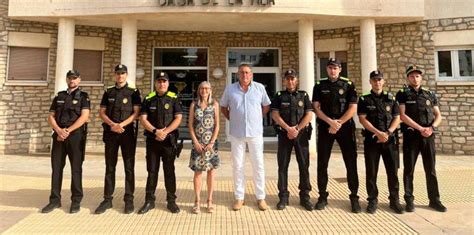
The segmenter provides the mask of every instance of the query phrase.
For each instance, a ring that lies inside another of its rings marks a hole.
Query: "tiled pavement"
[[[114,200],[114,208],[101,215],[94,215],[93,212],[102,199],[104,164],[102,155],[90,152],[84,164],[84,198],[79,214],[68,214],[70,173],[68,163],[64,172],[62,208],[49,214],[40,214],[39,209],[47,203],[50,186],[50,165],[48,156],[4,156],[0,158],[1,167],[0,192],[0,232],[7,234],[30,233],[105,233],[140,234],[144,233],[165,234],[323,234],[331,233],[336,234],[439,234],[443,233],[460,234],[474,234],[472,222],[474,218],[473,177],[474,170],[472,156],[438,156],[438,172],[442,201],[448,206],[448,212],[444,213],[435,212],[427,207],[426,186],[421,160],[418,165],[415,177],[415,193],[417,208],[416,212],[396,216],[388,208],[386,177],[381,163],[378,182],[379,188],[379,209],[375,215],[364,213],[356,214],[350,213],[347,185],[344,178],[345,172],[341,155],[335,153],[330,163],[329,204],[326,210],[308,212],[298,205],[298,170],[296,161],[290,162],[289,185],[291,196],[290,205],[285,211],[277,211],[274,206],[278,200],[276,187],[277,171],[275,154],[270,152],[265,154],[267,186],[267,201],[272,208],[264,212],[259,211],[256,206],[250,172],[250,165],[246,166],[248,179],[246,205],[240,212],[234,212],[230,207],[233,201],[232,175],[229,152],[221,151],[222,165],[218,172],[214,199],[216,206],[215,213],[209,214],[203,209],[200,215],[190,213],[194,200],[192,181],[192,172],[187,168],[189,151],[184,150],[182,156],[176,163],[178,204],[183,212],[171,215],[166,209],[164,201],[164,187],[161,172],[157,195],[157,208],[144,215],[133,214],[123,215],[123,167],[120,160],[117,169],[117,187]],[[146,179],[146,171],[142,147],[137,152],[135,206],[137,210],[143,204]],[[363,157],[359,154],[358,167],[359,165],[360,194],[363,210],[366,206],[366,198]],[[316,188],[316,159],[312,156],[311,174],[313,188]],[[311,194],[312,202],[316,201],[317,194],[314,189]],[[204,189],[201,196],[205,201],[206,193]]]

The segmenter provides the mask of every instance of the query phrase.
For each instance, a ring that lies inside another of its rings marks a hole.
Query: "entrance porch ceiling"
[[[341,16],[315,15],[303,15],[299,14],[297,17],[293,14],[262,14],[216,13],[156,13],[116,15],[73,16],[77,25],[83,25],[107,27],[122,28],[122,19],[127,18],[133,18],[138,20],[138,30],[145,30],[176,31],[194,31],[217,32],[298,32],[298,19],[308,19],[313,20],[314,30],[332,29],[350,27],[358,27],[360,24],[360,20],[367,17]],[[374,17],[376,24],[386,24],[408,22],[422,20],[422,17]],[[59,18],[47,17],[10,17],[16,19],[57,23]]]

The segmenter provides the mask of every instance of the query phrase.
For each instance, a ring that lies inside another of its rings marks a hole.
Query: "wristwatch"
[[[156,134],[157,130],[156,128],[151,131],[153,132],[151,133]]]

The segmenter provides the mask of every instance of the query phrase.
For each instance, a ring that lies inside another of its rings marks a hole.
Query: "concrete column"
[[[121,63],[127,66],[128,70],[128,76],[127,81],[135,84],[136,80],[136,72],[137,38],[137,19],[132,19],[126,18],[128,19],[123,19],[122,24],[122,33],[121,56]]]
[[[361,19],[360,32],[361,54],[361,68],[362,92],[368,92],[371,88],[369,80],[369,73],[372,71],[377,69],[377,61],[376,42],[375,19]]]
[[[303,19],[298,21],[298,34],[299,56],[299,89],[304,90],[309,93],[308,94],[312,95],[312,90],[315,84],[315,80],[314,73],[315,75],[314,64],[314,37],[313,22],[314,21],[310,20]],[[313,137],[309,143],[310,147],[310,152],[313,156],[316,152],[316,141],[315,143],[316,129],[315,120],[314,117],[312,121],[313,129]]]
[[[64,18],[59,18],[58,28],[57,51],[55,82],[55,93],[67,89],[66,74],[69,70],[73,69],[74,47],[75,27],[75,23],[74,19]]]

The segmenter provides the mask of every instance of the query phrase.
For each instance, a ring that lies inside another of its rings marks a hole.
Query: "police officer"
[[[64,91],[59,92],[53,100],[48,118],[48,122],[54,131],[52,136],[53,140],[51,155],[52,173],[52,187],[48,205],[42,209],[42,213],[48,213],[61,206],[61,191],[63,172],[67,155],[70,161],[72,178],[71,185],[72,201],[70,209],[70,213],[76,213],[80,211],[80,203],[83,197],[82,178],[82,164],[84,159],[85,135],[85,124],[88,119],[90,111],[90,102],[87,93],[80,90],[79,85],[81,80],[79,71],[71,70],[66,73],[68,89]]]
[[[172,92],[168,91],[169,83],[168,75],[164,72],[160,72],[155,79],[154,83],[155,87],[155,91],[151,92],[143,101],[142,106],[140,120],[145,129],[146,143],[146,156],[148,176],[147,179],[145,203],[138,213],[142,215],[155,207],[155,192],[157,184],[160,159],[163,163],[165,186],[167,193],[166,199],[167,201],[167,208],[173,213],[179,213],[180,210],[176,203],[176,191],[175,168],[174,163],[176,154],[174,150],[177,142],[178,133],[177,129],[181,122],[182,118],[182,109],[176,94]]]
[[[440,198],[435,167],[435,130],[440,124],[442,119],[438,104],[438,100],[434,92],[427,89],[421,86],[423,70],[415,65],[409,65],[406,70],[406,74],[408,82],[408,86],[406,86],[399,91],[396,98],[400,105],[400,117],[403,122],[401,126],[403,134],[403,149],[404,171],[403,176],[405,193],[404,197],[406,202],[406,212],[412,212],[416,209],[414,207],[413,184],[413,176],[418,154],[421,152],[426,177],[429,201],[429,207],[441,212],[447,211],[446,207],[440,202]]]
[[[399,214],[403,214],[403,209],[399,202],[399,183],[397,173],[399,166],[398,136],[396,132],[398,126],[400,122],[399,107],[394,95],[383,90],[383,86],[385,81],[382,72],[377,70],[370,73],[370,83],[372,88],[370,92],[364,94],[359,98],[357,114],[358,112],[360,123],[364,126],[363,134],[365,138],[364,145],[364,152],[366,171],[366,181],[368,200],[367,212],[372,214],[376,212],[378,201],[378,190],[376,185],[378,168],[379,168],[380,155],[382,155],[387,175],[389,191],[390,208],[395,212]]]
[[[357,194],[358,190],[357,157],[355,138],[355,125],[352,116],[356,113],[357,107],[357,96],[354,84],[348,79],[340,76],[341,69],[341,62],[337,59],[333,58],[329,58],[326,68],[329,78],[323,78],[314,86],[312,99],[313,103],[313,107],[317,116],[318,130],[317,150],[318,156],[317,176],[318,186],[320,196],[315,206],[316,210],[323,210],[328,203],[327,200],[328,194],[327,190],[328,176],[327,170],[333,144],[336,139],[341,149],[347,172],[347,179],[349,188],[351,192],[350,197],[352,213],[359,213],[361,210]]]
[[[115,171],[118,158],[118,150],[121,149],[125,172],[125,194],[124,198],[125,204],[124,213],[128,214],[133,212],[134,208],[133,202],[135,185],[134,174],[136,140],[136,136],[133,123],[138,117],[141,101],[139,90],[133,84],[127,83],[127,66],[120,64],[115,67],[115,85],[107,88],[103,95],[99,112],[100,116],[103,121],[102,125],[104,129],[103,136],[103,140],[105,144],[105,161],[106,165],[104,195],[104,199],[95,211],[96,214],[103,214],[107,209],[112,208],[112,202],[115,185]]]
[[[313,116],[313,109],[308,94],[304,91],[298,89],[298,78],[295,70],[289,70],[285,72],[283,80],[286,90],[278,92],[271,103],[272,117],[276,124],[276,128],[278,136],[278,152],[277,156],[278,164],[278,187],[280,200],[277,204],[277,210],[284,210],[288,202],[289,193],[288,188],[288,170],[292,149],[295,148],[296,158],[300,173],[300,182],[299,186],[300,192],[300,203],[306,210],[311,211],[313,207],[311,203],[309,194],[311,190],[309,174],[309,140],[311,133],[310,122]]]

